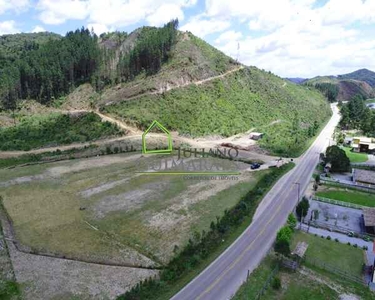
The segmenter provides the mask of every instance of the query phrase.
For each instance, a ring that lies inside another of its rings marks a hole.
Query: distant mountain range
[[[294,78],[284,78],[294,83],[299,84],[303,83],[305,81],[309,79],[305,78],[296,77]]]
[[[367,69],[361,69],[356,71],[346,74],[334,76],[333,75],[325,76],[318,76],[310,79],[298,78],[286,78],[289,80],[297,84],[301,84],[306,85],[313,86],[321,90],[328,97],[330,101],[345,101],[350,100],[350,98],[357,94],[361,95],[366,99],[370,98],[375,97],[375,72]]]

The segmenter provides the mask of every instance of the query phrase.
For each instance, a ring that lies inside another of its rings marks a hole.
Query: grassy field
[[[307,269],[302,272],[289,272],[288,270],[281,268],[277,275],[281,280],[281,289],[275,289],[270,285],[261,299],[265,299],[274,300],[278,299],[287,300],[311,299],[315,300],[328,299],[339,299],[339,295],[350,294],[360,295],[363,299],[372,299],[372,294],[368,289],[355,283],[339,278],[335,275],[306,264]],[[294,233],[291,249],[300,241],[304,241],[308,243],[309,247],[306,253],[307,258],[314,258],[328,263],[357,276],[362,275],[362,264],[364,261],[363,251],[354,247],[332,241],[298,231]],[[233,299],[236,300],[254,299],[275,267],[277,260],[275,255],[272,251],[261,263],[257,269],[252,273],[248,281],[242,285]]]
[[[247,131],[252,128],[265,133],[265,137],[261,141],[261,145],[265,148],[276,154],[291,156],[297,155],[308,146],[309,138],[318,132],[319,125],[323,124],[330,115],[331,111],[327,102],[321,94],[313,88],[286,83],[283,79],[255,68],[251,67],[239,71],[226,76],[222,79],[215,80],[198,86],[192,85],[183,88],[171,90],[160,95],[147,95],[132,101],[126,101],[105,107],[107,112],[137,125],[142,128],[146,128],[155,118],[170,130],[176,130],[180,133],[194,136],[219,135],[228,136]]]
[[[114,125],[108,122],[102,122],[99,116],[93,113],[89,113],[78,116],[72,116],[55,113],[45,115],[38,115],[30,117],[24,117],[17,125],[10,127],[0,128],[0,150],[6,151],[9,150],[27,150],[49,146],[55,146],[74,143],[72,142],[86,142],[104,137],[120,135],[121,131]]]
[[[360,276],[362,273],[362,264],[364,263],[364,259],[363,250],[355,248],[351,246],[344,244],[339,243],[332,240],[328,240],[309,234],[299,231],[294,234],[291,249],[294,249],[296,244],[300,241],[304,241],[309,244],[306,254],[307,257],[331,264],[343,270],[356,276]]]
[[[342,148],[345,152],[348,157],[352,163],[359,163],[366,162],[368,159],[368,155],[365,153],[356,153],[351,151],[351,148],[347,147],[342,147]]]
[[[327,190],[323,191],[319,191],[315,194],[318,196],[327,198],[341,201],[370,207],[375,207],[375,194],[371,194],[358,191],[354,190],[341,189],[337,188],[328,188]]]
[[[204,181],[186,180],[179,176],[150,176],[137,174],[141,165],[148,166],[155,163],[155,156],[140,158],[140,154],[123,154],[96,158],[76,160],[4,170],[0,170],[0,193],[4,199],[4,205],[12,219],[17,237],[22,243],[36,250],[75,258],[143,265],[165,264],[173,254],[175,246],[183,247],[194,231],[208,230],[211,221],[222,214],[224,210],[235,205],[242,196],[248,192],[267,171],[253,172],[242,172],[238,180],[218,180]],[[239,163],[239,169],[248,168],[247,164]],[[216,163],[223,164],[223,159],[214,159]]]
[[[315,281],[299,273],[292,273],[282,268],[277,274],[276,277],[280,278],[281,282],[281,289],[278,290],[273,288],[271,284],[261,298],[262,299],[277,300],[290,300],[311,299],[315,300],[328,299],[338,299],[338,293],[328,286],[320,282]],[[241,300],[256,299],[257,295],[272,272],[275,266],[277,261],[274,255],[272,254],[266,257],[255,271],[251,275],[248,281],[242,285],[232,300]]]

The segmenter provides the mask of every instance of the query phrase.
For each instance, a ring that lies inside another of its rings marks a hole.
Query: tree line
[[[47,104],[52,100],[67,94],[75,87],[83,83],[90,82],[98,89],[102,89],[106,84],[130,80],[142,72],[148,75],[156,73],[164,62],[170,57],[170,51],[176,39],[178,23],[177,18],[161,28],[143,27],[132,49],[121,54],[120,60],[117,67],[116,78],[109,78],[110,74],[104,64],[108,64],[108,49],[99,45],[99,38],[95,33],[83,27],[74,31],[67,32],[66,37],[50,39],[42,45],[34,42],[25,44],[18,55],[11,60],[0,56],[0,100],[4,108],[15,110],[17,99],[34,99],[43,104]],[[120,33],[121,42],[128,36]]]
[[[178,25],[178,21],[177,19],[170,22],[160,29],[152,28],[144,28],[139,41],[136,45],[130,52],[128,55],[123,56],[118,67],[120,72],[121,80],[124,81],[131,80],[145,69],[148,76],[156,73],[160,70],[162,63],[167,61],[170,56],[170,50],[176,39]]]
[[[375,136],[375,111],[370,109],[366,106],[365,99],[360,95],[356,95],[346,104],[342,104],[341,111],[342,119],[341,117],[340,126],[344,129],[353,129],[362,130],[365,135],[371,136]]]
[[[339,88],[337,84],[327,83],[318,83],[314,86],[318,89],[326,96],[329,102],[335,102],[339,92]]]

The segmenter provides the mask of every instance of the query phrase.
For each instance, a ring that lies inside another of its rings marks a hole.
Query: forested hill
[[[34,42],[18,43],[24,46],[13,59],[3,59],[0,65],[0,98],[3,107],[7,109],[15,109],[17,99],[34,99],[45,104],[56,98],[69,93],[75,87],[83,83],[89,82],[97,89],[101,89],[109,83],[129,81],[143,71],[148,75],[156,73],[164,62],[168,60],[171,48],[175,42],[177,32],[178,20],[170,22],[161,28],[146,27],[139,30],[139,37],[123,51],[117,47],[106,47],[106,43],[101,43],[101,39],[116,43],[121,42],[128,35],[121,33],[115,33],[109,36],[105,34],[100,38],[85,28],[67,33],[65,37],[57,38],[53,35],[46,35],[47,41],[43,43]],[[22,39],[22,35],[12,39]],[[3,37],[6,41],[10,37]],[[3,54],[10,51],[2,51]],[[9,47],[9,43],[5,44]],[[6,58],[6,54],[2,55]]]
[[[26,33],[12,34],[4,35],[0,36],[0,68],[2,68],[5,64],[13,62],[20,57],[25,55],[25,52],[35,49],[44,44],[50,40],[56,40],[61,39],[61,36],[57,34],[49,32],[43,32],[39,33]]]
[[[374,90],[366,81],[362,81],[347,77],[344,74],[339,76],[319,76],[308,80],[303,82],[304,85],[312,86],[320,90],[327,97],[330,102],[341,101],[347,101],[356,95],[360,95],[364,99],[370,98],[374,96]]]
[[[338,75],[338,78],[341,79],[351,79],[356,80],[363,81],[367,83],[372,87],[375,87],[375,72],[371,71],[367,69],[361,69],[351,73],[340,75]]]

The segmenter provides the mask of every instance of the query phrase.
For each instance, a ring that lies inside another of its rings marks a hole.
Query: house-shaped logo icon
[[[172,151],[172,138],[170,132],[162,125],[157,121],[155,120],[142,135],[142,150],[143,154],[149,154],[153,153],[160,154],[170,154]],[[168,141],[168,146],[166,149],[150,150],[147,149],[146,138],[147,134],[154,128],[158,128],[159,129],[164,133],[165,133]]]

